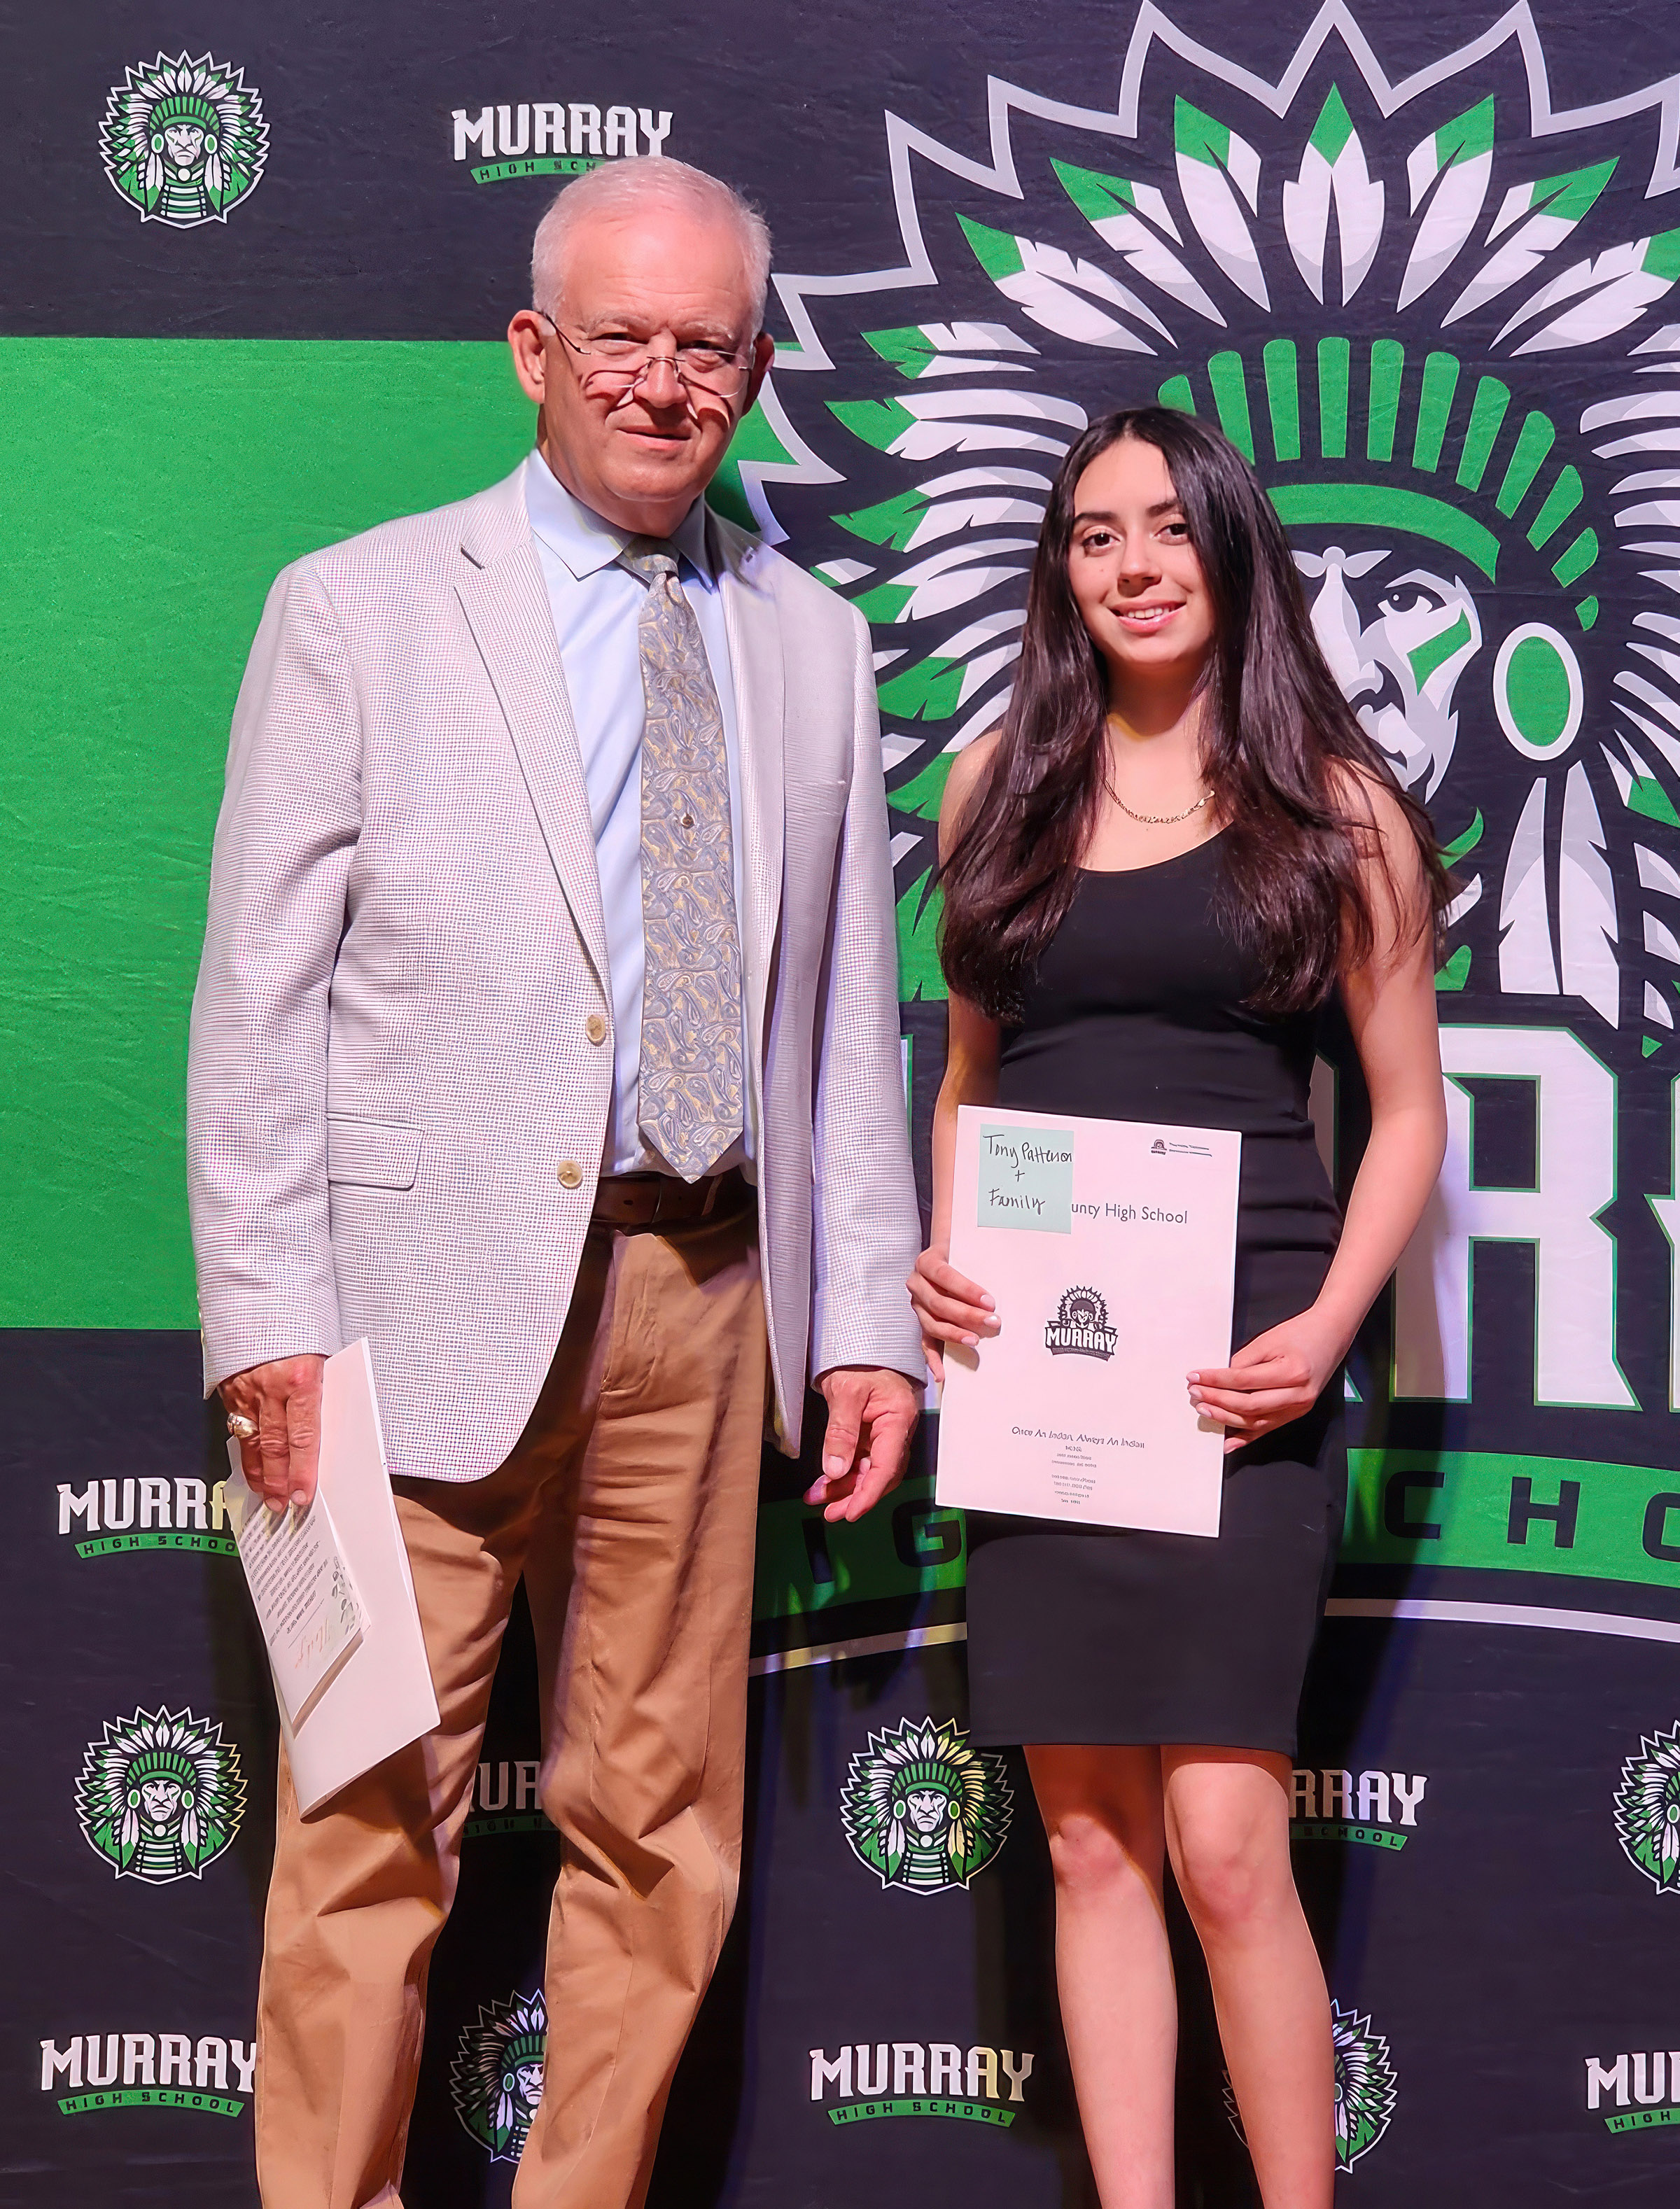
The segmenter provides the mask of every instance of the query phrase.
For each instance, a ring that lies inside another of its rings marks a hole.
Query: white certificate
[[[271,1664],[277,1694],[293,1730],[304,1724],[328,1685],[361,1643],[368,1617],[338,1540],[325,1496],[319,1487],[309,1508],[270,1511],[238,1470],[230,1473],[225,1492],[238,1550]]]
[[[1187,1373],[1229,1363],[1241,1135],[1232,1132],[967,1106],[959,1111],[950,1249],[951,1264],[993,1295],[1000,1330],[972,1350],[947,1345],[936,1490],[940,1503],[1050,1520],[1205,1536],[1219,1533],[1225,1430],[1189,1402]]]
[[[278,1659],[271,1644],[284,1744],[299,1806],[306,1815],[350,1781],[437,1725],[439,1718],[406,1549],[388,1479],[368,1345],[362,1339],[328,1359],[324,1369],[318,1496],[327,1508],[322,1521],[358,1607],[359,1634],[341,1650],[308,1707],[292,1718]],[[238,1446],[230,1444],[230,1458],[238,1466]]]

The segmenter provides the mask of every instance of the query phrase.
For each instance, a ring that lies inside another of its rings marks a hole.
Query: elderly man
[[[886,820],[867,630],[854,613],[796,568],[706,511],[701,497],[769,364],[763,222],[715,179],[661,158],[605,167],[566,188],[536,232],[533,299],[509,329],[516,375],[539,409],[537,449],[509,479],[457,506],[393,523],[298,563],[274,587],[237,707],[191,1046],[190,1176],[207,1357],[250,1474],[274,1504],[312,1493],[322,1356],[366,1335],[441,1717],[440,1728],[302,1820],[283,1772],[258,2028],[258,2162],[268,2209],[397,2204],[431,1949],[449,1906],[492,1676],[514,1585],[526,1579],[543,1668],[543,1804],[564,1839],[548,1944],[546,2082],[515,2190],[521,2209],[610,2209],[643,2199],[669,2082],[730,1919],[737,1887],[756,1466],[768,1398],[781,1447],[797,1448],[807,1369],[828,1398],[822,1469],[810,1500],[855,1519],[899,1478],[923,1366],[902,1285],[918,1243],[900,1072]]]

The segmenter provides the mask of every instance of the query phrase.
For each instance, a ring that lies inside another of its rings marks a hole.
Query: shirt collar
[[[629,533],[616,528],[570,492],[557,478],[539,450],[532,450],[526,463],[524,493],[532,530],[579,581],[612,563],[630,540]],[[671,537],[684,560],[709,584],[715,580],[706,524],[704,499],[697,497]]]

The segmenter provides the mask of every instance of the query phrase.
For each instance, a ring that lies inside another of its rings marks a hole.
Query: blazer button
[[[575,1161],[566,1160],[559,1165],[557,1177],[560,1185],[569,1190],[575,1189],[581,1186],[583,1177],[581,1168]]]
[[[592,1044],[599,1045],[605,1041],[607,1032],[607,1024],[604,1017],[599,1013],[593,1013],[586,1018],[585,1032],[588,1040]]]

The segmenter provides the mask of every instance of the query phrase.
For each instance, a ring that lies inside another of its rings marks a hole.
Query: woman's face
[[[1128,437],[1107,448],[1081,475],[1076,488],[1069,567],[1071,587],[1084,623],[1108,665],[1117,699],[1129,683],[1198,674],[1213,641],[1213,609],[1163,454],[1153,444]]]

